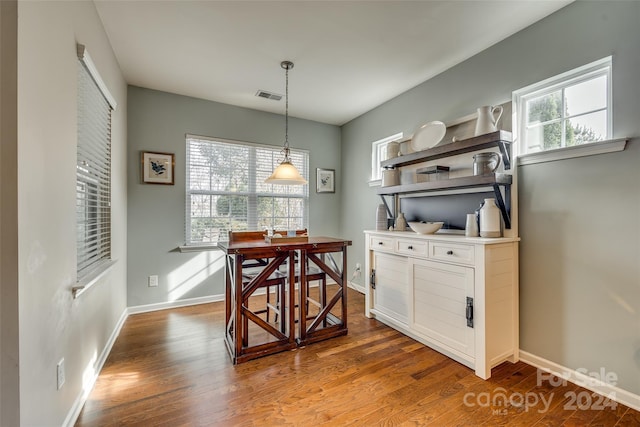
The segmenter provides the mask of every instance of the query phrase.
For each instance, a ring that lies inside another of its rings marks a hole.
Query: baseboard
[[[194,305],[216,302],[224,301],[224,294],[214,295],[167,302],[157,303],[128,307],[128,314],[130,315],[174,308],[184,307]]]
[[[604,381],[597,380],[593,377],[550,361],[522,350],[520,350],[520,360],[539,369],[553,374],[565,379],[570,382],[576,384],[589,390],[610,398],[615,401],[638,411],[640,411],[640,396],[617,387]]]
[[[63,427],[73,427],[79,416],[88,396],[93,389],[100,373],[115,342],[125,322],[129,315],[182,307],[201,304],[224,301],[224,295],[215,295],[168,302],[142,305],[125,308],[106,344],[95,364],[95,369],[94,374],[88,383],[86,387],[76,399],[63,424]],[[349,282],[348,286],[364,294],[364,288],[358,285]],[[264,293],[264,290],[258,290],[255,295]],[[335,284],[335,281],[328,281],[328,284]],[[311,284],[311,288],[318,285]]]
[[[356,283],[349,281],[347,286],[363,294],[365,294],[365,287]]]
[[[128,311],[125,307],[117,323],[103,349],[99,357],[95,362],[93,375],[88,380],[80,394],[76,399],[62,425],[65,427],[73,427],[75,424],[90,393],[93,389],[100,373],[125,322],[128,317]]]

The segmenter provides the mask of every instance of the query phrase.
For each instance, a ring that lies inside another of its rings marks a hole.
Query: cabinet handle
[[[447,251],[447,255],[453,255],[453,251],[452,250],[448,250],[450,251]]]
[[[379,240],[378,245],[383,245],[383,243],[384,242],[380,241]]]
[[[474,321],[473,310],[474,307],[473,302],[473,298],[471,297],[466,297],[466,314],[467,326],[473,329],[474,325],[473,319]]]
[[[409,250],[413,250],[413,246],[411,245],[410,245],[406,248]]]

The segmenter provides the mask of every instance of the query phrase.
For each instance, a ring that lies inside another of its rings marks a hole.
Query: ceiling
[[[285,103],[255,96],[258,89],[285,94],[285,72],[280,66],[281,60],[291,60],[295,65],[289,74],[289,112],[291,116],[337,125],[341,125],[491,46],[568,4],[570,0],[436,1],[276,1],[94,0],[97,9],[125,78],[129,84],[283,115]]]

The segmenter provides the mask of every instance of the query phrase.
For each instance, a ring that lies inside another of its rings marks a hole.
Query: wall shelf
[[[394,219],[398,195],[416,193],[489,187],[493,188],[497,205],[501,212],[504,222],[505,228],[511,229],[510,215],[512,175],[504,173],[493,173],[493,174],[469,176],[385,187],[381,187],[377,190],[390,216]],[[422,163],[429,161],[490,148],[498,147],[500,151],[505,170],[511,169],[511,147],[512,135],[509,131],[498,130],[498,131],[442,145],[429,149],[389,159],[381,162],[381,166],[387,168],[395,168]],[[392,211],[384,196],[394,196],[396,202]],[[500,187],[504,188],[504,199]]]
[[[382,195],[405,194],[412,193],[472,188],[492,186],[496,185],[509,186],[512,184],[512,175],[501,173],[493,173],[495,174],[476,176],[470,176],[440,180],[431,182],[424,182],[401,185],[385,187],[381,187],[377,190],[377,194]]]
[[[382,161],[381,166],[385,168],[406,166],[433,160],[485,149],[489,148],[498,147],[502,155],[502,160],[504,164],[505,170],[509,170],[511,166],[511,147],[512,135],[509,131],[499,130],[498,131],[466,139],[437,146],[433,148],[405,155]]]

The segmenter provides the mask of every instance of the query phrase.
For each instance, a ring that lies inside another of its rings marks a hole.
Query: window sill
[[[86,291],[95,284],[110,271],[115,264],[116,264],[117,260],[106,260],[100,264],[88,274],[87,274],[77,281],[76,284],[72,289],[73,299],[77,299],[80,295]]]
[[[218,250],[219,248],[217,244],[210,244],[206,245],[182,245],[178,247],[179,252],[183,253],[198,252],[214,250]]]
[[[628,138],[617,139],[602,141],[575,146],[555,149],[551,150],[525,154],[518,156],[517,163],[520,166],[568,159],[593,155],[622,151],[625,149]]]

